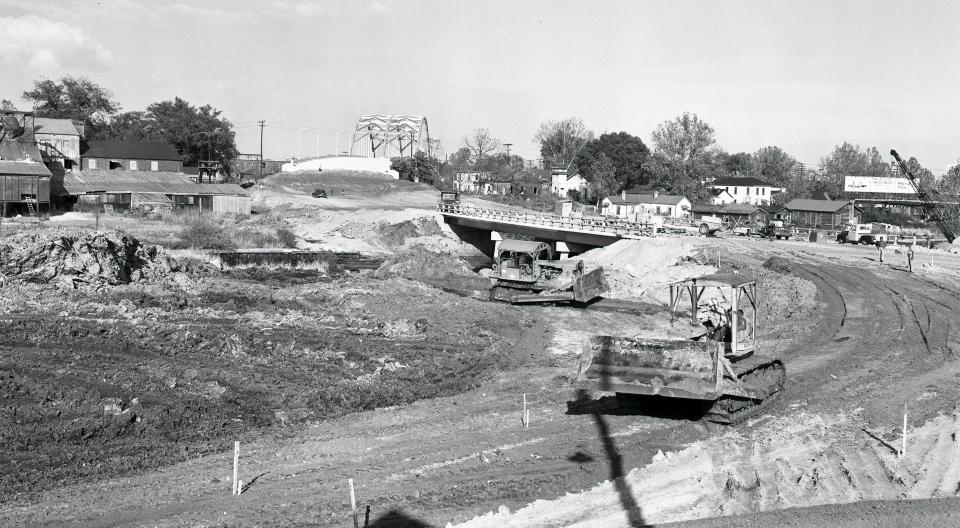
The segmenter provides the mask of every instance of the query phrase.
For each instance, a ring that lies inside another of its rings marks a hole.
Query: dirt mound
[[[452,254],[435,252],[423,246],[416,245],[407,248],[384,261],[380,267],[372,273],[377,278],[398,277],[415,279],[443,277],[449,275],[473,275],[471,268],[464,260]]]
[[[380,238],[388,247],[397,247],[404,246],[405,241],[409,239],[418,237],[440,235],[441,230],[433,216],[426,216],[397,223],[382,223],[377,226],[377,231]]]
[[[473,528],[534,526],[591,526],[618,527],[637,526],[631,522],[630,505],[650,524],[782,509],[792,507],[869,500],[955,496],[960,472],[960,459],[956,458],[960,414],[941,415],[913,430],[906,458],[898,458],[893,445],[898,443],[897,434],[886,440],[873,433],[866,433],[857,414],[827,416],[799,411],[771,420],[770,427],[752,432],[730,431],[710,440],[695,442],[680,451],[656,454],[646,467],[634,469],[615,483],[608,481],[586,491],[552,500],[539,500],[512,513],[505,507],[458,526]]]
[[[702,253],[706,256],[700,262],[715,261],[715,250],[713,259],[706,258],[710,254],[699,250],[692,239],[672,237],[661,237],[645,239],[623,239],[603,248],[594,249],[579,256],[587,267],[594,266],[603,266],[610,289],[605,297],[635,300],[644,299],[662,303],[668,302],[669,297],[668,283],[716,271],[715,267],[691,261],[690,257]]]
[[[279,173],[266,178],[263,183],[265,188],[300,194],[309,194],[318,188],[325,189],[329,198],[365,196],[373,196],[391,192],[407,190],[421,190],[430,187],[423,184],[410,182],[405,180],[399,180],[381,173],[355,170],[330,170],[321,172],[309,171],[290,173]]]
[[[156,246],[144,246],[137,239],[118,232],[103,232],[75,234],[41,232],[18,234],[7,239],[0,247],[0,272],[5,277],[18,279],[25,282],[44,284],[57,280],[69,281],[74,286],[77,282],[116,285],[125,284],[178,271],[178,265],[175,260],[160,252]]]

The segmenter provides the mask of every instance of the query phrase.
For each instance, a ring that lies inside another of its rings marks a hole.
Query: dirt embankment
[[[245,270],[235,273],[180,273],[181,281],[144,281],[122,284],[149,267],[151,253],[131,244],[109,244],[105,238],[92,237],[92,242],[55,245],[60,250],[44,258],[18,259],[20,275],[47,279],[62,275],[104,284],[96,291],[11,281],[0,291],[0,320],[0,457],[6,461],[0,492],[8,497],[82,479],[97,479],[164,465],[220,449],[224,441],[264,434],[284,434],[285,428],[349,413],[457,393],[475,386],[490,373],[515,366],[522,359],[510,345],[534,322],[501,305],[483,303],[387,273],[382,277],[264,276]],[[7,255],[35,254],[33,242],[7,251]],[[447,270],[452,277],[464,269]]]

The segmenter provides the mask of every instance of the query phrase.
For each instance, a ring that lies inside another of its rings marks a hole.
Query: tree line
[[[185,166],[197,166],[201,160],[216,161],[229,173],[230,164],[237,156],[233,124],[211,105],[196,106],[179,97],[150,104],[143,110],[124,111],[109,90],[83,77],[66,76],[57,81],[46,79],[34,81],[32,89],[24,92],[21,97],[31,104],[36,117],[70,119],[82,127],[85,141],[150,141],[167,142],[176,147]],[[13,109],[11,101],[3,100],[0,104],[5,109]]]
[[[715,129],[695,113],[684,113],[674,119],[661,123],[652,133],[652,149],[640,138],[626,132],[606,133],[597,137],[576,117],[542,123],[534,138],[544,161],[555,167],[563,167],[580,173],[588,183],[588,198],[597,200],[631,187],[658,189],[686,196],[694,202],[705,202],[710,198],[709,183],[722,177],[755,177],[785,190],[772,196],[775,204],[826,193],[835,200],[852,197],[843,190],[844,177],[850,175],[884,177],[895,177],[894,170],[875,147],[864,148],[846,141],[820,159],[817,167],[808,167],[778,146],[765,146],[752,153],[745,152],[729,153],[717,145]],[[933,195],[955,200],[960,189],[960,166],[954,167],[939,181],[913,156],[906,161],[910,170]]]

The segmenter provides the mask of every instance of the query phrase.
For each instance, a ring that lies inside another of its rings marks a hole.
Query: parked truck
[[[601,266],[586,271],[583,261],[578,259],[554,260],[550,245],[544,242],[506,239],[499,243],[492,265],[490,299],[518,304],[555,303],[589,303],[610,289]]]
[[[794,226],[785,224],[782,220],[772,220],[762,227],[759,233],[763,237],[789,240],[792,237],[796,237],[798,234],[798,229]]]
[[[900,235],[902,231],[900,227],[895,225],[876,222],[871,223],[859,224],[848,224],[837,236],[837,241],[841,243],[847,243],[873,245],[878,242],[895,242]]]

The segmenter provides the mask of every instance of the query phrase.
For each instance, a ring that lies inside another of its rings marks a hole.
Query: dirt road
[[[780,346],[788,371],[788,385],[781,404],[770,413],[730,431],[666,412],[660,417],[624,415],[607,396],[574,406],[578,340],[591,333],[637,333],[662,326],[663,314],[575,311],[563,308],[532,308],[541,319],[552,321],[553,331],[529,339],[529,364],[522,370],[501,373],[480,388],[457,396],[421,401],[402,408],[381,409],[317,424],[287,439],[265,438],[242,447],[241,478],[250,485],[240,497],[230,496],[230,444],[218,455],[201,457],[159,471],[96,483],[68,485],[27,500],[0,504],[0,524],[14,526],[349,526],[347,478],[356,480],[359,505],[371,507],[371,519],[408,518],[434,526],[461,522],[501,507],[517,512],[473,521],[481,526],[536,525],[628,526],[834,502],[956,494],[960,476],[949,429],[957,423],[942,417],[933,440],[918,439],[913,457],[897,467],[883,443],[892,443],[906,401],[912,426],[953,410],[959,395],[960,346],[955,314],[960,313],[960,280],[949,262],[939,256],[936,270],[911,275],[870,259],[875,254],[856,248],[728,239],[713,242],[748,263],[758,264],[774,254],[784,259],[782,266],[817,283],[821,307],[810,321],[783,321]],[[525,392],[531,407],[531,427],[520,427],[520,400]],[[597,502],[579,495],[555,499],[625,475],[595,490]]]

